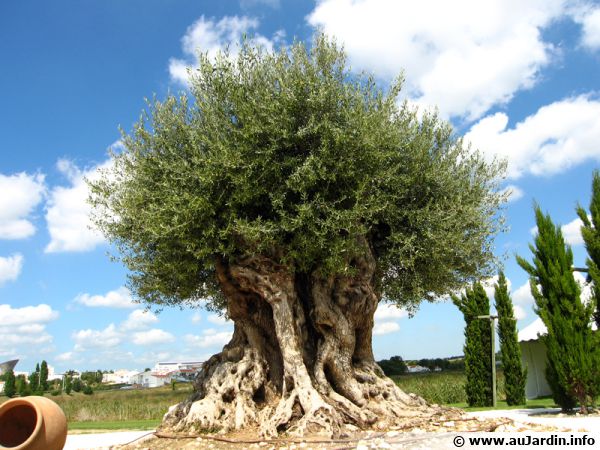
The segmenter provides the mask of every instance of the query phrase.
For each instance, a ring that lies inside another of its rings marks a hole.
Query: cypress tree
[[[48,390],[48,367],[47,363],[44,359],[41,364],[39,374],[39,379],[40,389],[43,393],[44,392]]]
[[[6,374],[4,388],[4,393],[6,397],[13,398],[16,393],[16,381],[14,373],[12,369],[6,372]]]
[[[506,279],[504,273],[500,271],[498,282],[495,286],[495,306],[498,316],[498,330],[500,341],[502,364],[505,381],[505,391],[506,401],[508,405],[520,405],[525,404],[526,369],[522,367],[521,356],[521,352],[518,341],[517,330],[512,301],[509,294]]]
[[[72,378],[70,375],[66,375],[65,384],[65,390],[66,394],[70,395],[72,388]]]
[[[19,395],[19,396],[23,397],[31,395],[31,390],[24,375],[19,375],[16,380],[16,388]]]
[[[32,372],[29,376],[29,382],[31,390],[35,393],[39,391],[39,381],[40,383],[39,376],[40,368],[38,363],[34,372]]]
[[[552,390],[554,400],[564,410],[573,409],[578,401],[582,412],[587,412],[598,391],[598,351],[590,325],[594,305],[584,305],[580,298],[580,288],[572,273],[573,256],[570,246],[565,244],[560,227],[554,224],[549,215],[544,215],[536,204],[535,211],[538,233],[535,239],[535,246],[529,245],[533,255],[533,265],[517,255],[518,264],[530,275],[531,291],[536,303],[536,312],[542,319],[548,331],[546,336],[541,338],[546,347],[547,355],[546,378]]]
[[[464,348],[466,381],[465,389],[469,406],[491,406],[493,401],[491,386],[492,371],[491,360],[491,337],[489,321],[476,318],[480,315],[489,315],[489,300],[483,286],[479,283],[475,283],[472,288],[467,288],[465,292],[460,298],[452,296],[453,302],[463,314],[465,321],[465,344]]]
[[[590,203],[590,207],[589,216],[581,206],[577,206],[577,213],[583,223],[581,230],[582,235],[588,255],[587,263],[588,271],[588,277],[593,283],[592,296],[593,304],[595,304],[594,318],[599,331],[600,329],[600,173],[594,170],[592,185],[592,195]]]

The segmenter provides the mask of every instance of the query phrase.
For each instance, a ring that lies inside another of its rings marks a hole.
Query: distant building
[[[13,370],[13,372],[16,365],[19,361],[18,359],[14,359],[16,360],[11,360],[0,363],[0,375],[1,375],[11,370]]]
[[[158,374],[163,374],[175,372],[179,375],[192,375],[199,371],[204,363],[204,361],[186,361],[182,362],[158,362],[153,369],[152,372]]]
[[[407,368],[408,372],[411,373],[418,373],[429,372],[430,370],[429,368],[418,365],[408,365]]]
[[[151,371],[147,371],[145,372],[140,372],[135,374],[130,377],[130,383],[136,386],[147,388],[152,388],[170,384],[172,380],[176,376],[172,373],[166,374],[156,374]]]
[[[133,384],[132,377],[138,373],[137,371],[133,371],[124,369],[115,370],[114,373],[107,373],[103,374],[102,382],[109,384]]]
[[[58,373],[55,372],[55,368],[53,366],[49,365],[48,366],[48,381],[58,380],[62,380],[64,374]]]
[[[157,387],[169,384],[174,380],[191,380],[201,368],[204,362],[202,361],[191,361],[177,362],[174,361],[170,362],[160,362],[156,363],[153,369],[149,371],[131,374],[129,383],[135,385],[142,387]]]

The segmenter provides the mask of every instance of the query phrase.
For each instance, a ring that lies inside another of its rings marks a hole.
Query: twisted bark
[[[222,352],[208,359],[195,382],[195,394],[188,400],[172,408],[165,416],[163,428],[176,430],[234,430],[249,426],[258,426],[263,436],[273,436],[283,432],[298,435],[317,432],[336,437],[352,427],[363,429],[375,427],[384,428],[418,418],[444,413],[439,409],[431,408],[422,399],[402,392],[381,370],[374,361],[371,344],[374,315],[380,296],[375,287],[375,258],[366,244],[364,254],[351,262],[354,270],[351,276],[321,277],[317,271],[310,274],[296,274],[292,269],[264,256],[255,256],[242,259],[233,264],[217,263],[217,273],[223,292],[228,300],[228,314],[235,324],[234,335]]]

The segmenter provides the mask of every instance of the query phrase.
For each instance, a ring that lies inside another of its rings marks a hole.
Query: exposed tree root
[[[401,391],[381,370],[374,361],[371,346],[373,316],[380,297],[374,286],[376,266],[372,252],[365,243],[365,255],[351,259],[353,274],[343,277],[322,277],[317,270],[310,274],[295,274],[292,269],[263,256],[255,256],[242,259],[235,264],[218,262],[217,273],[224,293],[228,299],[228,314],[236,326],[231,342],[219,353],[206,362],[195,383],[196,393],[192,398],[172,408],[165,417],[162,427],[163,431],[230,431],[248,427],[257,428],[264,437],[273,437],[282,433],[299,436],[319,434],[335,438],[351,431],[405,425],[425,420],[435,420],[436,416],[457,416],[456,411],[429,405],[421,398]]]

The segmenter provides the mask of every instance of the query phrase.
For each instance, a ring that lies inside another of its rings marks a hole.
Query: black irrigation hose
[[[151,431],[147,433],[132,440],[128,442],[123,444],[118,444],[121,445],[129,445],[134,443],[150,435],[154,435],[155,433],[155,431]]]

